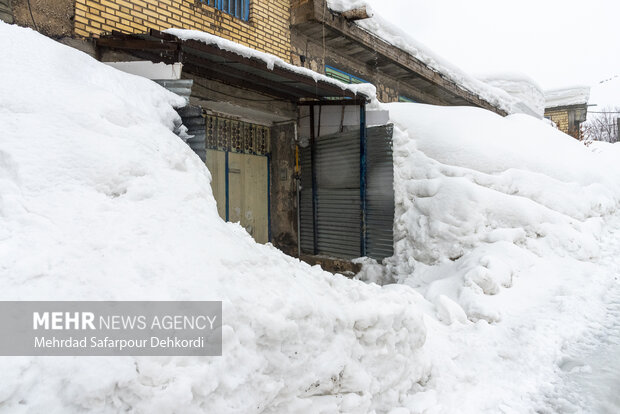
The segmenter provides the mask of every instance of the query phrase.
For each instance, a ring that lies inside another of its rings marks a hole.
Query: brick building
[[[581,123],[586,121],[587,117],[587,112],[590,89],[589,87],[578,87],[574,88],[567,88],[545,91],[545,118],[554,122],[561,131],[577,139],[582,139],[581,134]]]
[[[145,76],[188,96],[189,105],[179,112],[193,137],[187,143],[205,160],[213,176],[212,186],[220,215],[226,220],[239,221],[258,242],[270,242],[288,253],[315,257],[326,256],[348,259],[366,255],[380,260],[392,254],[394,198],[392,187],[391,129],[386,113],[365,109],[374,92],[360,83],[376,84],[378,98],[384,101],[411,101],[442,105],[474,105],[505,115],[505,111],[413,56],[356,25],[356,21],[365,17],[363,10],[352,13],[331,11],[325,0],[51,0],[43,2],[11,0],[9,11],[19,25],[26,25],[120,69]],[[174,76],[167,78],[159,68],[163,63]],[[199,32],[165,31],[170,28],[187,29]]]

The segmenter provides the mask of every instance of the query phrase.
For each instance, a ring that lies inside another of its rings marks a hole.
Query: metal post
[[[301,258],[301,172],[299,156],[299,147],[298,128],[298,124],[295,120],[294,127],[295,157],[295,183],[296,187],[297,229],[297,245],[298,257]]]
[[[311,156],[312,198],[313,220],[313,254],[317,255],[319,250],[318,247],[318,202],[316,168],[316,153],[315,132],[314,105],[310,105],[310,136]]]
[[[272,243],[272,239],[271,216],[271,164],[272,166],[271,160],[271,156],[270,152],[267,156],[267,185],[268,207],[267,205],[268,213],[268,241]]]
[[[360,256],[365,257],[367,253],[367,230],[366,226],[367,218],[367,202],[366,197],[367,175],[367,141],[366,116],[365,103],[360,106],[360,191],[361,213],[360,242]]]
[[[229,152],[225,150],[225,218],[228,223],[229,220]]]

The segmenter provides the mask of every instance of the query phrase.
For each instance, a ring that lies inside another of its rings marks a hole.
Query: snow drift
[[[513,115],[503,118],[490,112],[474,108],[446,108],[415,104],[388,104],[391,116],[395,124],[395,188],[396,192],[395,255],[390,264],[394,279],[431,292],[436,283],[428,273],[443,274],[436,270],[443,267],[461,267],[462,285],[451,289],[449,296],[462,305],[470,319],[499,320],[498,311],[481,309],[481,300],[475,299],[478,293],[493,295],[499,293],[503,287],[510,287],[515,270],[523,264],[522,254],[561,256],[583,261],[597,258],[599,251],[598,237],[605,218],[615,212],[620,204],[620,169],[609,152],[592,151],[578,141],[534,118],[524,115]],[[426,299],[437,301],[433,294]]]
[[[394,128],[396,217],[395,222],[395,256],[386,261],[383,278],[412,287],[427,299],[425,324],[428,332],[425,349],[433,361],[430,379],[409,408],[414,412],[444,413],[551,412],[577,412],[589,406],[577,396],[568,397],[559,390],[559,377],[568,359],[566,348],[605,316],[604,298],[615,284],[614,275],[600,265],[603,243],[620,204],[620,172],[615,151],[597,146],[595,151],[529,115],[512,115],[504,118],[483,109],[396,103],[387,105]],[[367,275],[377,280],[376,267],[367,267]]]
[[[387,412],[425,379],[429,368],[420,350],[426,336],[416,304],[418,296],[411,290],[377,287],[335,276],[288,257],[269,245],[257,245],[240,225],[225,223],[218,217],[205,164],[171,131],[181,123],[174,109],[184,101],[150,81],[109,68],[82,53],[41,36],[34,31],[0,23],[0,73],[5,81],[0,84],[0,271],[1,300],[223,300],[223,357],[0,358],[3,376],[0,388],[0,411],[65,413],[126,411],[150,413],[372,412]]]
[[[3,300],[222,300],[224,309],[224,357],[215,358],[176,357],[56,358],[1,358],[0,411],[20,412],[303,413],[468,413],[579,412],[588,402],[562,388],[561,373],[572,366],[570,344],[605,318],[604,297],[612,286],[604,244],[620,205],[620,169],[615,145],[594,145],[589,148],[538,120],[521,114],[503,118],[475,108],[441,108],[416,104],[388,104],[394,128],[395,191],[396,195],[395,254],[383,267],[367,266],[366,271],[397,283],[382,288],[335,276],[286,256],[273,247],[256,244],[242,227],[219,220],[206,167],[172,131],[181,127],[174,108],[184,101],[148,80],[124,74],[34,32],[0,23],[0,72],[7,81],[0,84],[0,273]]]

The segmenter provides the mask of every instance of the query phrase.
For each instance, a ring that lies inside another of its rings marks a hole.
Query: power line
[[[38,32],[39,30],[33,15],[30,0],[27,0],[28,7],[31,19],[32,19],[33,25],[36,31]]]

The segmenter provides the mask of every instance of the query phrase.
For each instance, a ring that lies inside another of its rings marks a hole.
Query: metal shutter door
[[[389,125],[378,127],[368,128],[367,137],[367,188],[366,192],[367,222],[367,256],[380,261],[393,255],[393,227],[395,207],[393,181],[394,183],[393,164],[392,141],[393,126]]]
[[[318,138],[315,143],[317,191],[316,200],[318,207],[317,222],[318,254],[347,259],[360,257],[361,212],[360,191],[359,130]],[[313,219],[312,196],[311,151],[310,147],[302,149],[301,235],[302,239],[302,251],[313,254]]]
[[[362,220],[360,194],[360,132],[358,130],[319,138],[315,142],[317,191],[316,197],[317,209],[317,224],[318,254],[345,259],[351,259],[361,256],[361,228]],[[393,255],[393,230],[394,208],[392,139],[392,126],[380,126],[367,129],[366,205],[367,209],[366,230],[367,250],[366,255],[379,261]],[[302,186],[300,208],[301,220],[301,250],[307,254],[314,254],[313,223],[313,205],[311,159],[311,147],[301,148],[301,182]]]

